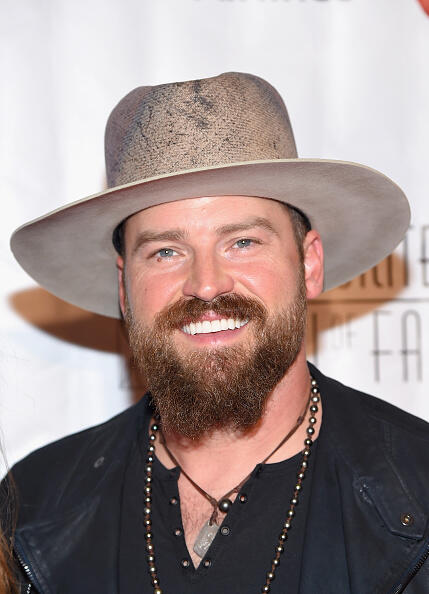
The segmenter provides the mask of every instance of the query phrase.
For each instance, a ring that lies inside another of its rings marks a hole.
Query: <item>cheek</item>
[[[177,284],[171,276],[167,274],[161,275],[156,275],[140,272],[134,275],[130,270],[130,277],[127,282],[128,294],[130,305],[135,314],[142,319],[148,321],[152,320],[155,315],[177,298]]]
[[[271,262],[266,261],[255,263],[246,270],[237,271],[237,286],[240,285],[244,287],[263,301],[270,302],[275,302],[283,299],[288,295],[295,293],[299,275],[298,263],[294,262]]]

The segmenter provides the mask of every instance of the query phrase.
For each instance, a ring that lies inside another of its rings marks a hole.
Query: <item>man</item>
[[[25,591],[44,593],[238,593],[261,592],[418,594],[429,591],[428,469],[428,425],[383,402],[340,385],[306,363],[304,336],[306,300],[355,276],[387,255],[399,242],[409,223],[408,205],[400,189],[379,172],[351,163],[298,159],[286,109],[278,93],[266,82],[249,74],[229,73],[209,79],[135,89],[118,104],[108,122],[106,134],[107,191],[52,213],[17,230],[11,246],[22,266],[49,290],[75,304],[106,315],[124,317],[135,361],[147,380],[151,392],[134,407],[105,424],[47,446],[22,461],[13,469],[20,500],[15,550],[25,577]]]

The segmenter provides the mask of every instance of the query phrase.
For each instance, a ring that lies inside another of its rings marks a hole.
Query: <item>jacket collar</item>
[[[39,594],[74,594],[81,591],[83,575],[87,591],[108,594],[117,594],[118,546],[121,519],[120,515],[123,485],[130,449],[135,441],[140,427],[148,413],[148,398],[142,398],[138,404],[104,424],[85,431],[87,444],[79,446],[84,453],[75,453],[79,463],[67,457],[65,464],[75,464],[68,477],[62,480],[65,486],[62,493],[38,504],[27,511],[25,503],[20,510],[21,521],[16,531],[14,547],[20,558],[21,565],[27,565],[31,573],[30,578]],[[57,448],[57,458],[61,458],[64,449],[61,441],[53,446]]]
[[[424,539],[428,542],[427,515],[413,496],[413,489],[402,473],[407,461],[403,460],[399,469],[388,449],[390,425],[377,415],[376,398],[364,397],[334,381],[326,378],[311,365],[311,371],[319,385],[323,406],[323,420],[316,457],[312,487],[311,502],[307,523],[300,594],[311,594],[316,591],[351,593],[367,592],[385,594],[396,592],[399,583],[404,580],[421,555]],[[404,525],[405,516],[412,518],[411,523]]]

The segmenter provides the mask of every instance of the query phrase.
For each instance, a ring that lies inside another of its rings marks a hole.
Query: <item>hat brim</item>
[[[410,213],[408,202],[403,192],[392,180],[375,170],[359,164],[339,161],[308,159],[279,160],[246,162],[192,170],[146,179],[110,189],[55,210],[18,228],[11,237],[11,249],[24,270],[41,285],[57,296],[82,308],[110,317],[120,317],[117,286],[116,253],[112,243],[113,231],[122,220],[141,210],[163,203],[204,196],[239,195],[269,198],[293,205],[305,213],[314,228],[320,232],[325,250],[325,290],[344,283],[370,268],[390,253],[401,240],[409,225]]]

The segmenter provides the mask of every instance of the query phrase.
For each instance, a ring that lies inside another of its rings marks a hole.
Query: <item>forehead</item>
[[[290,221],[285,205],[277,201],[265,198],[246,196],[213,196],[207,197],[193,198],[162,204],[145,209],[129,217],[126,224],[127,234],[147,228],[166,229],[173,227],[180,227],[184,229],[194,230],[203,229],[209,231],[227,223],[242,223],[257,217],[266,219],[277,229],[284,228],[285,224],[290,226]]]

